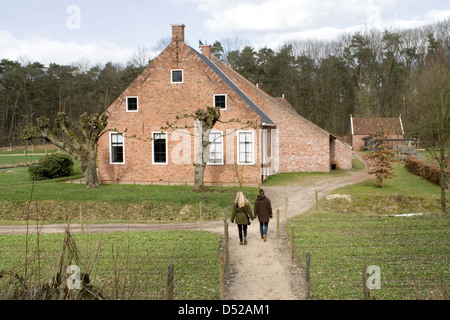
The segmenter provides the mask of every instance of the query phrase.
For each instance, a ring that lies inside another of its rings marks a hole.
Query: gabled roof
[[[376,134],[380,132],[380,123],[382,123],[387,134],[405,135],[404,134],[403,126],[402,122],[401,117],[397,118],[355,118],[351,117],[351,129],[353,135],[371,135]]]
[[[247,79],[232,68],[222,61],[221,61],[216,57],[212,58],[217,61],[216,63],[220,65],[223,69],[232,74],[232,76],[241,81],[244,86],[245,84],[245,91],[248,92],[251,90],[259,97],[262,97],[267,103],[269,110],[267,109],[265,110],[269,113],[277,110],[282,109],[305,123],[309,126],[327,136],[332,136],[331,134],[310,121],[300,115],[289,103],[285,98],[274,98],[257,86],[256,86]]]
[[[207,64],[209,68],[213,70],[227,86],[235,92],[246,104],[252,108],[255,113],[259,116],[263,125],[275,125],[274,121],[266,114],[237,86],[234,82],[230,80],[224,72],[213,62],[205,56],[201,54],[194,49],[190,47],[190,48],[201,60]]]

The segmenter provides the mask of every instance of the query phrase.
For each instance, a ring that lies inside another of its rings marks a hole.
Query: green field
[[[6,155],[0,155],[0,168],[3,168],[17,166],[23,166],[28,165],[32,163],[37,163],[40,159],[44,157],[44,155],[19,155],[21,156],[13,155],[10,156]]]
[[[114,299],[153,300],[164,299],[167,279],[167,269],[169,264],[174,264],[174,300],[213,300],[219,298],[219,253],[220,237],[214,234],[191,231],[153,232],[114,233],[104,234],[82,234],[72,235],[79,251],[80,260],[70,262],[79,266],[82,272],[90,274],[91,284],[102,290],[104,299]],[[57,273],[63,246],[64,235],[40,234],[38,251],[36,234],[28,237],[28,267],[25,273],[26,245],[26,236],[0,236],[0,271],[16,273],[23,277],[27,274],[25,280],[29,288],[40,288],[51,280]],[[17,287],[17,282],[9,283],[10,277],[0,278],[0,300],[9,298]],[[65,267],[70,263],[66,260]]]
[[[221,220],[223,215],[223,209],[231,211],[238,188],[209,187],[206,193],[193,193],[193,187],[187,186],[115,185],[103,185],[99,188],[94,190],[86,190],[85,185],[66,183],[61,179],[33,182],[29,178],[27,168],[13,168],[15,169],[0,170],[0,220],[9,221],[26,220],[29,212],[28,210],[30,199],[32,200],[31,218],[35,219],[38,213],[41,220],[44,219],[49,222],[65,222],[68,218],[78,220],[81,206],[84,213],[84,218],[92,223],[99,222],[123,222],[127,221],[144,222],[167,221],[199,221],[199,203],[202,203],[205,220]],[[256,199],[258,188],[244,188],[244,192],[249,199]],[[81,176],[75,167],[75,174],[72,178]]]
[[[287,226],[294,225],[295,235],[295,247],[300,263],[304,265],[307,251],[311,256],[312,299],[362,299],[362,270],[364,266],[376,265],[381,268],[381,290],[375,290],[371,293],[377,299],[448,299],[447,290],[450,280],[449,262],[450,256],[450,220],[448,215],[440,216],[440,187],[409,173],[402,166],[396,166],[397,178],[386,180],[384,188],[376,188],[372,179],[335,190],[332,194],[349,195],[352,200],[340,199],[327,200],[323,198],[319,201],[320,210],[314,210],[290,220]],[[394,217],[398,214],[423,213],[408,217]]]
[[[351,170],[336,170],[326,173],[319,172],[307,173],[302,172],[300,173],[282,173],[271,176],[264,182],[264,186],[306,186],[322,180],[326,178],[337,178],[346,175],[350,173],[359,171],[364,169],[365,167],[364,163],[358,158],[354,158],[352,168]]]

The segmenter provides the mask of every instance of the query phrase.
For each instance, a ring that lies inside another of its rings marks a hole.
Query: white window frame
[[[126,97],[126,111],[132,113],[138,112],[139,110],[139,97],[135,96],[130,96]],[[130,98],[136,98],[137,102],[137,110],[129,110],[128,99]]]
[[[220,96],[224,96],[225,98],[225,108],[220,108],[221,111],[226,111],[227,109],[228,103],[227,94],[215,94],[213,98],[213,104],[215,108],[216,104],[216,97]]]
[[[110,164],[113,165],[121,165],[125,164],[125,134],[120,132],[110,132],[109,135],[109,141],[110,159]],[[113,162],[112,142],[112,136],[114,135],[122,135],[123,139],[122,145],[123,151],[123,161],[121,162]]]
[[[211,149],[212,143],[208,146],[209,159],[207,164],[210,165],[224,165],[224,136],[222,131],[214,130],[213,130],[209,132],[211,133],[209,134],[220,134],[220,141],[221,149],[220,151],[222,155],[221,159],[221,162],[215,163],[210,162],[211,154]],[[215,145],[219,144],[216,141]]]
[[[168,141],[169,141],[168,137],[168,133],[166,132],[154,131],[156,132],[152,132],[152,164],[155,165],[168,165],[168,155],[169,157],[168,150]],[[166,160],[163,164],[163,162],[155,162],[155,148],[154,144],[155,140],[155,134],[165,134],[166,146]]]
[[[183,84],[184,82],[184,73],[183,69],[172,69],[170,75],[171,79],[171,83],[174,84]],[[180,82],[174,82],[173,79],[173,72],[176,71],[181,71],[182,81]]]
[[[255,165],[256,161],[255,142],[255,133],[252,129],[252,131],[238,131],[237,134],[237,164],[240,165]],[[252,162],[241,162],[240,159],[240,153],[241,155],[240,148],[240,135],[243,134],[249,134],[250,132],[252,139],[251,145],[252,155]]]

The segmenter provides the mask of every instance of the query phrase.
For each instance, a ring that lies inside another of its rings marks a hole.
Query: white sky
[[[81,62],[93,64],[109,62],[107,61],[126,63],[138,46],[154,49],[159,39],[171,37],[171,24],[186,24],[186,41],[196,49],[200,39],[209,43],[226,38],[240,37],[255,47],[269,46],[275,49],[286,41],[296,39],[332,39],[342,32],[353,32],[365,27],[392,28],[404,28],[418,26],[450,18],[450,0],[237,0],[170,0],[160,1],[129,0],[123,1],[107,0],[0,0],[0,59],[4,58],[37,61],[47,64],[51,62],[66,64]]]

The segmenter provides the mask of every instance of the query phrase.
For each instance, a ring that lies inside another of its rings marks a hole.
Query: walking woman
[[[264,191],[260,188],[259,194],[255,202],[254,209],[255,215],[258,219],[260,223],[260,227],[261,239],[267,241],[268,224],[273,215],[272,210],[271,202],[265,195]]]
[[[242,192],[238,192],[236,196],[235,202],[232,213],[231,220],[232,223],[236,222],[238,226],[239,237],[240,241],[240,245],[247,245],[247,228],[250,223],[250,218],[255,220],[249,201],[247,200]]]

